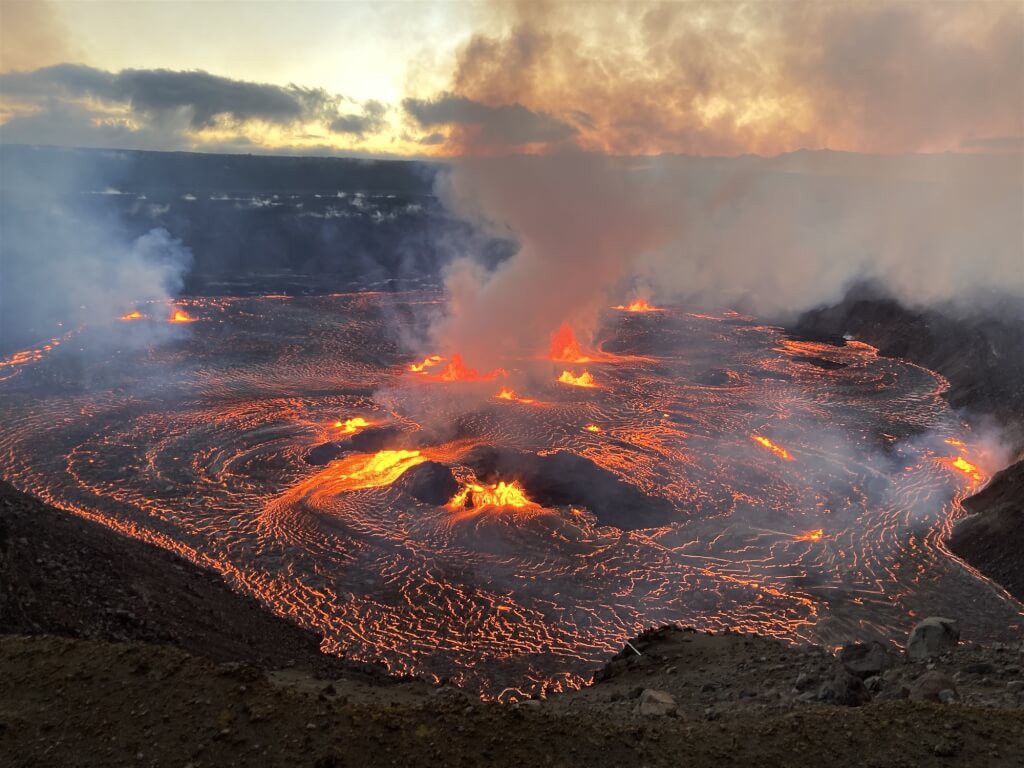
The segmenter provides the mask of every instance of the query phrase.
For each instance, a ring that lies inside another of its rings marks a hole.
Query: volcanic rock
[[[634,530],[662,526],[678,519],[678,513],[667,499],[650,496],[584,457],[564,450],[542,456],[525,452],[482,445],[470,452],[463,460],[482,479],[489,482],[518,480],[531,499],[544,506],[581,506],[590,510],[601,524],[615,527],[621,530]]]
[[[664,716],[675,714],[677,705],[674,697],[666,691],[652,689],[644,689],[640,695],[636,710],[638,714],[649,717]]]
[[[844,706],[857,707],[868,703],[871,697],[862,680],[841,667],[836,673],[832,680],[824,684],[818,694],[818,700]]]
[[[305,461],[309,464],[316,466],[323,466],[328,464],[342,455],[346,451],[337,444],[333,442],[327,442],[316,446],[308,451],[305,457]]]
[[[421,502],[438,506],[447,503],[458,490],[459,485],[450,468],[438,462],[430,461],[420,464],[406,471],[395,484],[404,489],[407,493]]]
[[[954,649],[959,642],[960,634],[959,626],[956,620],[940,617],[928,617],[920,622],[914,627],[909,636],[906,649],[907,656],[912,660],[922,661]]]
[[[1018,599],[1024,599],[1024,562],[1020,555],[1024,548],[1024,459],[997,473],[985,488],[963,502],[964,509],[970,514],[955,527],[948,542],[951,550],[1003,586]]]
[[[878,641],[872,641],[868,643],[853,643],[845,645],[839,653],[839,659],[845,669],[852,674],[862,679],[866,679],[880,674],[893,665],[893,661],[885,645]]]
[[[928,670],[912,683],[909,689],[909,699],[917,701],[928,701],[939,702],[943,700],[943,692],[951,691],[954,699],[959,695],[954,682],[947,674],[939,670]]]

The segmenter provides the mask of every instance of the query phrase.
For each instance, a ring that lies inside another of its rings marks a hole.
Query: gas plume
[[[106,201],[106,195],[84,194],[93,165],[90,161],[69,152],[65,163],[35,175],[23,174],[15,163],[0,188],[0,221],[3,231],[0,248],[3,278],[0,282],[0,345],[7,354],[22,345],[34,343],[87,323],[93,331],[72,347],[88,353],[88,346],[140,348],[177,332],[167,321],[177,310],[170,305],[191,262],[191,251],[161,227],[139,235],[126,230]]]

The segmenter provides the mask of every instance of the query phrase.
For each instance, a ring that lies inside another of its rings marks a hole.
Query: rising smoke
[[[163,323],[192,259],[190,250],[161,227],[138,236],[129,233],[108,202],[108,195],[83,192],[90,189],[103,192],[102,185],[89,183],[95,172],[94,158],[68,151],[61,164],[38,164],[38,173],[23,173],[24,164],[4,163],[8,171],[0,188],[0,223],[4,235],[0,241],[0,341],[4,352],[70,331],[86,321],[93,331],[74,346],[140,348],[180,331]],[[140,308],[158,322],[122,323],[119,316]]]
[[[434,347],[490,365],[525,348],[543,349],[550,334],[566,319],[584,330],[595,327],[598,310],[636,287],[660,300],[684,300],[694,305],[738,308],[782,321],[818,304],[836,301],[853,281],[872,278],[909,305],[976,307],[996,296],[1024,297],[1024,23],[1020,9],[1001,4],[745,4],[701,3],[606,6],[581,14],[574,4],[497,4],[489,32],[476,35],[461,51],[449,90],[431,102],[406,103],[410,117],[433,128],[447,114],[449,142],[461,155],[439,187],[451,209],[520,243],[520,254],[491,273],[466,256],[456,259],[447,275],[451,312],[434,329]],[[528,131],[502,144],[489,122],[499,105],[515,105],[536,120],[559,121],[567,128],[546,139]],[[750,151],[773,153],[774,158],[738,154]],[[703,157],[668,152],[738,156]]]

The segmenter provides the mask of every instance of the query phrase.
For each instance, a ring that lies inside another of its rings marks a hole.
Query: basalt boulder
[[[959,624],[956,620],[942,617],[929,617],[919,622],[912,630],[907,641],[906,652],[908,658],[914,661],[923,661],[952,650],[958,645],[960,637]]]
[[[863,680],[880,674],[893,665],[893,660],[887,647],[879,641],[873,641],[866,643],[853,643],[845,645],[839,653],[839,660],[847,671]]]

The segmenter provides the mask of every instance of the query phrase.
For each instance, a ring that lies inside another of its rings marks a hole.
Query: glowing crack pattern
[[[967,633],[993,639],[1021,620],[1017,604],[949,556],[941,541],[959,513],[959,500],[986,479],[971,453],[971,437],[942,401],[942,377],[912,364],[877,357],[868,345],[831,346],[785,340],[780,331],[735,314],[708,317],[665,307],[653,312],[609,312],[603,339],[592,352],[530,357],[510,370],[452,381],[439,374],[452,363],[436,356],[410,361],[387,336],[387,320],[411,303],[436,303],[437,296],[360,294],[298,299],[264,298],[191,300],[189,338],[125,358],[93,361],[90,391],[79,387],[67,361],[52,346],[14,358],[20,373],[0,384],[5,406],[0,431],[1,474],[28,492],[214,567],[277,611],[323,634],[325,651],[386,663],[395,672],[450,679],[494,698],[578,685],[626,638],[648,625],[676,621],[710,629],[732,628],[833,643],[847,637],[900,637],[921,614],[970,615]],[[663,528],[626,532],[601,525],[580,507],[546,509],[525,498],[513,482],[485,485],[458,461],[481,443],[537,452],[571,450],[676,507],[679,521]],[[419,437],[419,443],[373,454],[353,452],[318,468],[303,461],[310,448],[385,424]],[[434,506],[415,501],[394,480],[427,460],[453,465],[461,490],[451,504]],[[586,357],[591,386],[565,386],[566,358]],[[458,436],[429,441],[431,424],[459,424]]]

